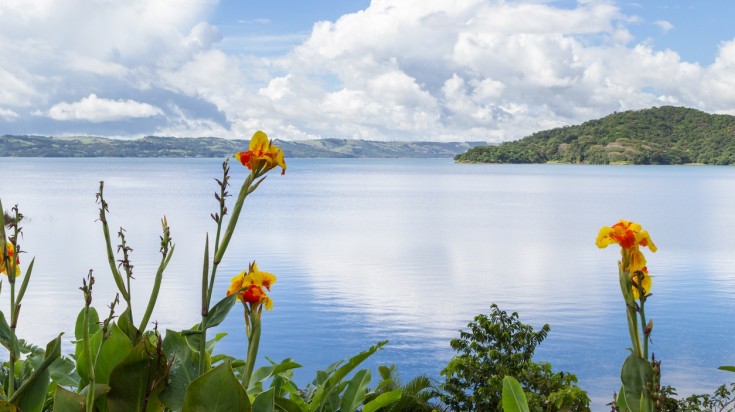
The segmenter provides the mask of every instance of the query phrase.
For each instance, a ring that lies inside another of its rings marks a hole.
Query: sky
[[[149,135],[185,137],[213,136],[246,140],[258,129],[277,139],[349,138],[408,141],[475,141],[498,142],[519,139],[536,131],[580,123],[616,112],[668,105],[691,107],[710,113],[735,114],[735,5],[732,0],[645,0],[633,1],[558,0],[1,0],[0,5],[0,134],[81,135],[133,138]]]

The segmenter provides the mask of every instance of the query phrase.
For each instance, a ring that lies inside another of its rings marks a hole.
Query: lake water
[[[658,253],[646,253],[654,284],[646,315],[654,320],[652,351],[663,361],[663,381],[678,388],[680,394],[710,391],[735,377],[715,368],[735,364],[735,168],[692,166],[468,165],[458,165],[447,159],[289,159],[287,175],[272,174],[247,201],[237,232],[220,268],[214,296],[223,296],[230,278],[253,261],[279,278],[272,289],[275,310],[265,313],[260,355],[279,360],[290,356],[305,366],[295,376],[302,385],[314,378],[316,370],[387,338],[391,343],[366,365],[395,363],[404,381],[422,372],[436,378],[453,353],[448,343],[475,316],[496,303],[504,310],[520,312],[521,320],[536,327],[549,323],[552,331],[537,351],[536,361],[549,360],[556,370],[573,371],[593,399],[593,410],[602,410],[619,386],[619,369],[629,347],[624,307],[617,280],[617,247],[600,250],[593,245],[598,229],[624,218],[642,223],[659,247]],[[22,257],[26,264],[36,255],[36,265],[20,317],[19,335],[41,346],[62,330],[67,350],[71,347],[74,320],[82,305],[81,280],[92,267],[96,276],[94,303],[102,312],[116,290],[107,267],[95,197],[99,180],[104,180],[111,228],[125,227],[134,265],[134,315],[141,317],[158,261],[160,218],[166,214],[177,248],[167,271],[154,315],[161,328],[182,329],[199,322],[200,279],[205,233],[216,228],[208,214],[216,210],[214,178],[221,176],[219,159],[0,159],[0,196],[6,209],[17,203],[27,217],[22,245],[29,253]],[[241,311],[238,305],[217,331],[228,332],[217,350],[243,358],[245,350]],[[232,193],[236,194],[247,170],[233,163]],[[5,287],[0,302],[5,312],[9,293]]]

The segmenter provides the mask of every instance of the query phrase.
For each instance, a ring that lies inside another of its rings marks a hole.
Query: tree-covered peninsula
[[[501,163],[567,163],[590,164],[684,164],[735,165],[735,116],[710,114],[690,108],[665,106],[648,109],[615,113],[600,119],[585,122],[580,125],[563,127],[538,132],[517,141],[507,142],[494,146],[476,146],[455,157],[456,162]]]

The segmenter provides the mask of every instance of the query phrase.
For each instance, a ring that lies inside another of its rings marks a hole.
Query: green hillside
[[[458,162],[504,163],[557,163],[606,164],[682,164],[695,163],[717,165],[735,165],[735,116],[708,114],[694,109],[666,106],[642,110],[621,112],[575,126],[564,127],[538,132],[517,141],[503,143],[496,146],[477,146],[455,157]]]
[[[249,140],[230,140],[211,137],[191,138],[158,137],[150,136],[139,139],[126,140],[84,136],[58,137],[0,135],[0,157],[186,157],[219,158],[247,149]],[[343,139],[318,139],[301,141],[273,141],[283,150],[286,157],[335,158],[450,158],[474,146],[485,144],[485,142],[389,142]]]

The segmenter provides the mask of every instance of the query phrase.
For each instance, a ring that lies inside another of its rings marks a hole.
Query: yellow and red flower
[[[255,262],[253,262],[247,271],[244,271],[232,278],[230,286],[227,291],[228,296],[239,291],[237,298],[244,304],[250,304],[252,310],[260,305],[264,306],[266,310],[271,310],[273,306],[273,301],[266,293],[264,289],[270,291],[270,288],[277,278],[271,273],[259,271]]]
[[[235,153],[235,158],[250,170],[257,170],[261,169],[263,173],[267,172],[277,166],[282,167],[282,174],[285,174],[286,166],[283,151],[272,143],[264,132],[258,130],[251,139],[248,151]]]
[[[642,274],[641,286],[647,295],[651,288],[651,279],[647,270],[645,257],[639,247],[648,247],[652,252],[656,252],[657,248],[651,239],[649,234],[640,224],[625,220],[621,220],[612,226],[606,226],[600,229],[596,241],[596,245],[600,248],[604,248],[611,244],[616,243],[621,246],[621,252],[623,257],[621,270],[627,271],[629,279],[632,280],[631,286],[634,299],[639,299],[639,293],[637,285],[639,274]]]
[[[627,249],[638,248],[638,246],[648,247],[654,253],[657,249],[652,241],[647,231],[642,229],[641,225],[637,223],[624,220],[620,220],[619,222],[610,227],[604,227],[600,229],[596,242],[596,245],[600,248],[604,248],[613,243],[618,243],[622,248]]]
[[[15,258],[16,276],[21,276],[20,264],[20,258],[15,256],[15,252],[13,244],[9,242],[6,242],[5,250],[7,254],[8,260],[11,261]],[[8,269],[5,264],[5,258],[0,253],[0,273],[8,275]]]

